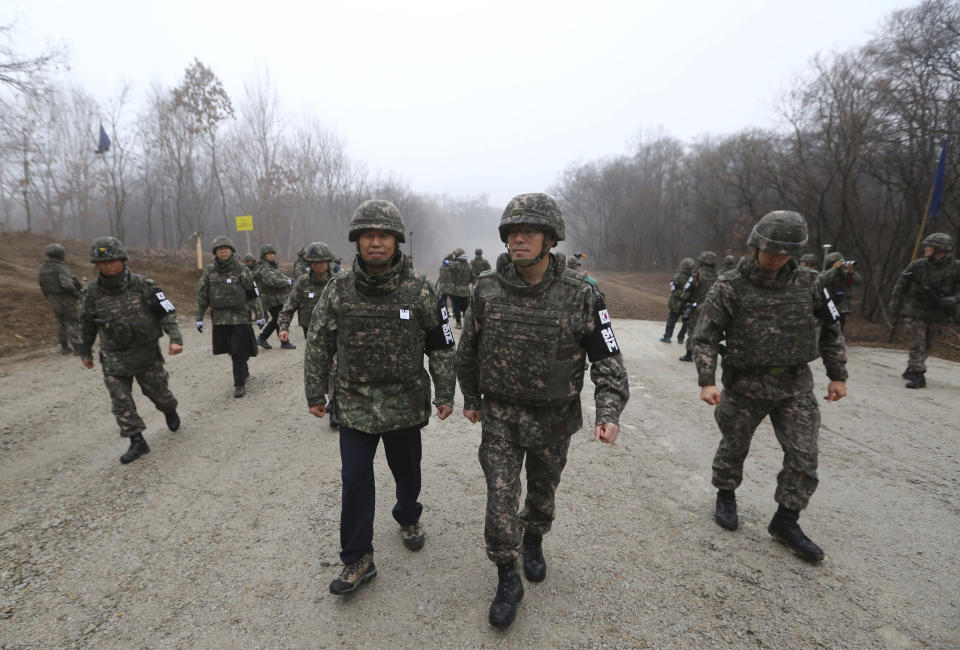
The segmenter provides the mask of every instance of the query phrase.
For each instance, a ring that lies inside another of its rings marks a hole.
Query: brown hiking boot
[[[411,551],[418,551],[424,546],[425,540],[425,535],[423,527],[418,521],[417,523],[405,526],[401,526],[401,535],[404,546]]]
[[[331,594],[338,595],[343,595],[355,591],[363,582],[376,576],[377,572],[373,559],[373,553],[367,553],[359,560],[344,565],[338,578],[331,582],[329,589]]]

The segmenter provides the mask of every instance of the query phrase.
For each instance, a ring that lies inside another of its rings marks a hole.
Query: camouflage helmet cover
[[[465,250],[461,248],[456,248],[452,254],[454,258],[459,257],[463,255],[465,255]]]
[[[812,253],[806,253],[800,257],[800,262],[808,264],[815,266],[818,260],[817,256]]]
[[[377,229],[385,231],[394,235],[399,243],[405,242],[405,228],[400,211],[394,204],[389,201],[378,199],[373,199],[362,202],[355,210],[351,219],[348,237],[350,242],[355,242],[362,230]]]
[[[94,263],[116,260],[128,260],[127,253],[123,245],[117,238],[109,237],[99,237],[93,240],[90,250],[90,261]]]
[[[791,255],[795,254],[804,248],[808,241],[807,225],[805,219],[798,212],[779,210],[770,212],[763,216],[753,228],[748,238],[747,245],[774,254]]]
[[[481,256],[482,254],[482,249],[478,248],[476,249],[475,250],[475,255],[477,256]]]
[[[681,269],[684,271],[689,272],[693,270],[696,263],[694,259],[689,257],[685,258],[681,261]]]
[[[717,261],[717,256],[714,252],[710,251],[704,251],[700,253],[697,259],[697,262],[702,265],[715,266]]]
[[[229,247],[235,254],[236,249],[231,239],[225,235],[221,235],[214,238],[211,246],[211,250],[214,254],[218,248],[225,247]]]
[[[262,260],[267,254],[272,253],[276,254],[277,252],[275,248],[272,244],[263,244],[260,249],[260,256]]]
[[[920,243],[924,246],[931,246],[938,250],[948,252],[952,251],[954,244],[953,238],[949,234],[938,232],[929,235]]]
[[[43,253],[48,257],[63,261],[65,258],[66,250],[62,245],[55,243],[51,243],[46,246]]]
[[[838,251],[834,251],[827,255],[824,260],[824,267],[829,268],[833,266],[837,261],[842,261],[844,258],[843,254]],[[814,261],[816,259],[814,256]]]
[[[244,254],[241,260],[244,264],[246,264],[250,262],[256,262],[256,259],[252,254],[248,253],[249,254]]]
[[[517,225],[534,225],[545,229],[559,242],[565,239],[565,226],[559,206],[553,198],[544,193],[528,193],[518,195],[512,198],[507,205],[502,215],[499,227],[501,241],[506,242],[508,228]]]
[[[305,260],[309,262],[317,262],[332,261],[334,257],[332,250],[325,242],[319,241],[310,244],[306,249],[305,256]]]

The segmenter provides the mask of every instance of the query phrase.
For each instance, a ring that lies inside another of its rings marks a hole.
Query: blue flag
[[[947,140],[945,139],[942,144],[938,166],[931,195],[928,213],[931,221],[935,221],[937,217],[942,202],[944,189],[946,156]]]
[[[111,145],[111,142],[101,122],[99,129],[99,139],[98,146],[96,150],[96,154],[102,154],[108,151]]]

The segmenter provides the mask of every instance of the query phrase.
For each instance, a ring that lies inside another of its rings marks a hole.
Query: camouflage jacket
[[[294,265],[293,272],[293,280],[296,281],[301,277],[307,274],[310,270],[309,262],[308,262],[302,257],[298,257]]]
[[[445,258],[440,267],[436,286],[439,292],[443,296],[450,295],[452,287],[452,271],[450,267],[450,262],[449,258]]]
[[[474,283],[481,273],[491,269],[491,265],[486,259],[479,255],[476,255],[470,262],[472,278]]]
[[[308,331],[304,364],[304,383],[308,406],[324,404],[332,360],[337,357],[335,388],[338,422],[348,427],[374,434],[426,424],[430,415],[431,375],[436,396],[433,403],[452,406],[455,390],[454,339],[437,291],[424,275],[410,268],[406,256],[398,253],[390,269],[381,274],[368,275],[360,258],[355,259],[352,270],[340,272],[327,284],[313,313]],[[429,357],[429,376],[424,367],[423,354]]]
[[[173,305],[157,285],[149,278],[133,273],[126,266],[120,274],[110,277],[100,276],[88,284],[83,296],[79,317],[79,341],[75,354],[86,360],[92,360],[92,346],[96,337],[100,335],[100,359],[104,374],[112,376],[131,376],[164,361],[157,341],[165,332],[172,343],[183,344]]]
[[[198,287],[195,320],[200,322],[209,306],[213,325],[227,325],[250,324],[253,320],[263,318],[264,312],[257,287],[251,271],[237,260],[236,254],[224,261],[215,258],[214,262],[204,268]]]
[[[832,268],[819,274],[821,283],[830,293],[835,305],[841,314],[847,314],[852,312],[853,289],[863,285],[863,279],[860,273],[856,272],[850,274],[842,267],[836,269]]]
[[[701,265],[694,275],[695,279],[693,284],[683,302],[691,302],[698,305],[702,304],[707,294],[718,278],[715,267],[707,265]]]
[[[892,317],[905,316],[937,323],[946,323],[955,317],[957,303],[960,299],[960,261],[955,260],[952,255],[947,255],[939,260],[923,257],[911,262],[898,279],[893,290],[889,307]]]
[[[39,285],[48,302],[55,313],[73,312],[76,308],[77,301],[81,296],[82,285],[74,276],[65,262],[48,258],[41,267],[39,273]]]
[[[668,301],[668,311],[676,313],[680,313],[690,293],[693,283],[694,276],[692,272],[687,272],[680,270],[673,278],[670,284],[670,295]]]
[[[705,298],[692,336],[693,352],[700,386],[716,385],[717,354],[723,354],[723,387],[756,399],[776,399],[813,390],[813,379],[807,361],[820,355],[831,380],[846,381],[846,347],[835,308],[825,295],[821,284],[816,276],[799,268],[797,262],[791,259],[773,278],[766,276],[753,260],[743,259],[737,269],[720,277]],[[754,340],[759,349],[746,352],[724,351],[720,343],[735,331],[738,341]],[[762,358],[767,353],[777,356],[762,364],[742,364],[741,358]]]
[[[292,285],[292,280],[281,271],[276,262],[270,262],[260,259],[254,267],[254,277],[260,292],[263,309],[268,310],[277,305],[283,305]]]
[[[294,312],[298,312],[298,322],[302,328],[308,328],[310,323],[313,310],[320,298],[322,291],[332,277],[328,270],[319,278],[314,271],[310,270],[307,274],[299,277],[295,282],[280,313],[278,320],[279,331],[289,331]]]
[[[451,259],[449,267],[450,271],[450,295],[466,297],[470,295],[470,284],[472,281],[472,271],[468,260],[465,255]]]
[[[529,286],[511,263],[501,271],[488,271],[482,274],[471,295],[457,352],[457,370],[466,410],[483,410],[483,414],[515,425],[516,443],[525,446],[545,445],[576,432],[583,424],[580,397],[588,355],[590,360],[590,376],[595,386],[596,424],[607,422],[616,423],[629,398],[628,378],[601,293],[593,279],[565,268],[563,256],[551,254],[550,263],[542,281]]]

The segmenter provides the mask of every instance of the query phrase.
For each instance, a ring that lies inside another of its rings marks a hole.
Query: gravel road
[[[682,346],[658,343],[661,323],[623,320],[616,323],[633,393],[615,446],[595,444],[585,430],[575,436],[558,496],[557,523],[543,543],[549,567],[545,583],[527,585],[516,623],[504,633],[491,629],[486,620],[497,577],[483,550],[484,481],[476,456],[480,428],[456,415],[424,429],[424,516],[428,544],[419,554],[405,550],[390,514],[392,481],[381,452],[376,461],[379,494],[375,537],[378,577],[350,598],[329,596],[327,586],[338,570],[339,464],[337,435],[307,413],[302,388],[302,351],[267,350],[252,362],[247,397],[232,399],[229,359],[210,354],[210,337],[185,326],[185,353],[168,360],[172,388],[181,401],[182,430],[166,431],[162,415],[137,394],[152,453],[127,466],[117,462],[126,445],[118,436],[99,368],[85,370],[77,359],[54,355],[1,362],[0,374],[0,647],[24,647],[887,647],[960,647],[960,435],[960,364],[932,359],[923,392],[903,389],[904,351],[851,348],[849,398],[822,407],[820,486],[800,524],[828,555],[820,566],[805,565],[767,535],[781,453],[767,423],[758,430],[739,494],[742,527],[733,534],[714,525],[710,464],[719,437],[710,407],[699,402],[694,367],[677,361]],[[817,362],[818,394],[825,393],[826,378]],[[592,392],[585,391],[585,412],[592,423]]]

